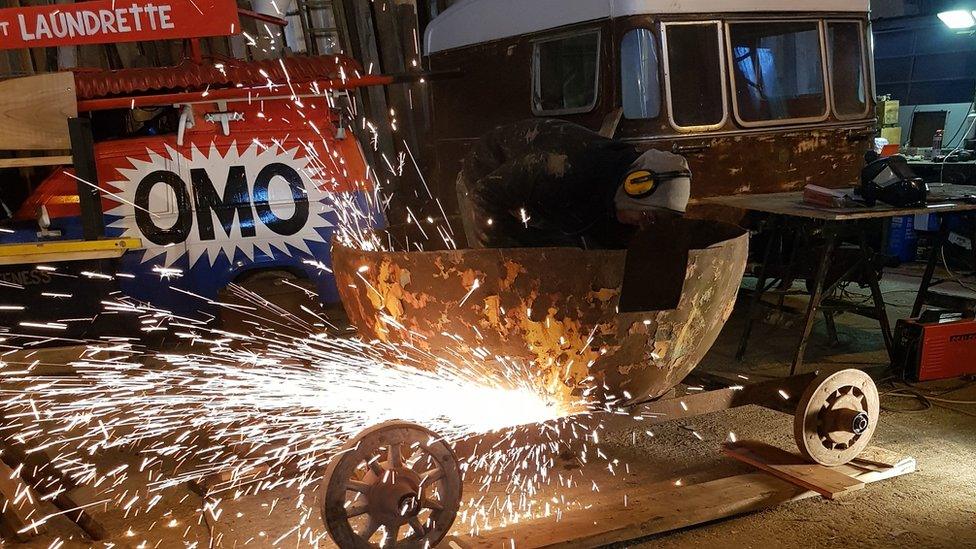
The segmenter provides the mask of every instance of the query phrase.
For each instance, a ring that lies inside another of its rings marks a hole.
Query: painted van
[[[94,153],[106,238],[141,240],[141,247],[127,251],[111,268],[101,267],[124,295],[176,314],[217,313],[213,303],[229,285],[270,274],[276,279],[287,278],[317,294],[322,303],[336,303],[339,297],[329,268],[331,243],[343,200],[366,200],[372,189],[361,145],[349,130],[339,93],[328,84],[362,72],[357,63],[342,56],[249,62],[227,61],[216,66],[191,64],[179,67],[76,73],[78,110],[89,114],[96,137]],[[18,210],[8,232],[0,235],[0,244],[52,240],[37,233],[36,214],[42,205],[58,239],[80,241],[82,234],[77,181],[70,168],[60,168],[44,181]],[[20,295],[63,294],[57,287],[65,280],[46,271],[48,283]],[[79,267],[80,263],[65,263],[56,271],[77,276]],[[9,267],[36,273],[34,264]]]

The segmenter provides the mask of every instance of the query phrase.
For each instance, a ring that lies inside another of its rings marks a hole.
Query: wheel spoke
[[[374,517],[370,516],[368,521],[365,526],[358,534],[362,539],[368,542],[370,538],[374,535],[381,525]]]
[[[386,547],[392,547],[396,546],[399,536],[399,532],[402,525],[391,525],[387,524],[385,528],[386,535],[381,546]]]
[[[379,463],[379,458],[377,457],[368,462],[368,467],[378,478],[379,476],[382,482],[385,475],[386,471]]]
[[[356,480],[348,480],[346,486],[347,490],[355,491],[356,492],[365,494],[369,489],[370,485],[364,482]]]
[[[421,478],[420,483],[421,486],[427,486],[431,485],[444,478],[444,471],[439,467],[435,468],[425,472],[420,475]]]
[[[443,505],[439,501],[428,498],[423,498],[421,503],[421,507],[424,508],[430,509],[435,511],[439,511],[443,510]]]
[[[417,516],[414,516],[409,519],[408,523],[413,530],[416,537],[421,538],[426,534],[426,530],[421,522]]]
[[[368,504],[362,504],[360,505],[352,506],[346,509],[346,514],[347,518],[354,518],[360,516],[368,511]]]
[[[400,467],[403,462],[401,452],[401,443],[392,443],[388,448],[388,460],[391,469]]]

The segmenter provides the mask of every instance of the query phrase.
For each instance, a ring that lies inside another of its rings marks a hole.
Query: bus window
[[[661,96],[659,77],[659,62],[658,51],[654,34],[649,29],[633,29],[626,34],[621,43],[621,65],[622,99],[625,119],[653,119],[659,117]]]
[[[718,22],[700,23],[668,23],[664,25],[665,70],[669,111],[672,123],[676,128],[688,130],[711,129],[720,127],[725,123],[727,108],[723,87],[724,69],[720,35],[721,28]]]
[[[868,111],[863,33],[861,22],[827,22],[828,64],[831,76],[832,100],[835,115],[841,119],[860,118],[865,116]]]
[[[590,112],[596,106],[599,77],[599,57],[600,35],[598,30],[586,33],[541,41],[534,43],[533,72],[533,112],[538,115],[551,115]]]
[[[739,122],[745,126],[760,126],[785,122],[806,122],[824,120],[827,115],[827,101],[820,28],[819,22],[766,22],[729,23],[729,50],[733,75],[735,110]]]

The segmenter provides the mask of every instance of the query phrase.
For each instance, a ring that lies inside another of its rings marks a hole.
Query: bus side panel
[[[833,128],[815,128],[737,136],[690,136],[686,138],[636,139],[631,141],[642,150],[650,149],[671,150],[689,147],[684,153],[693,174],[691,211],[699,215],[713,210],[694,205],[694,200],[708,197],[798,191],[809,183],[830,188],[852,187],[857,185],[870,140],[859,136],[865,132],[863,125]]]

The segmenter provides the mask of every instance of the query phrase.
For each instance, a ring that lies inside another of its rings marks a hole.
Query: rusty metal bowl
[[[609,392],[630,403],[660,397],[688,376],[714,343],[730,315],[744,273],[748,249],[748,234],[743,229],[716,221],[682,220],[680,228],[690,234],[688,268],[678,309],[628,315],[616,312],[627,252],[612,250],[591,251],[571,248],[519,249],[471,249],[417,252],[368,252],[334,243],[333,268],[341,298],[351,322],[364,338],[414,346],[447,360],[455,360],[469,350],[488,364],[496,361],[494,355],[532,362],[551,392],[572,392],[589,385],[609,387]],[[654,283],[654,265],[647,265],[648,283]]]

